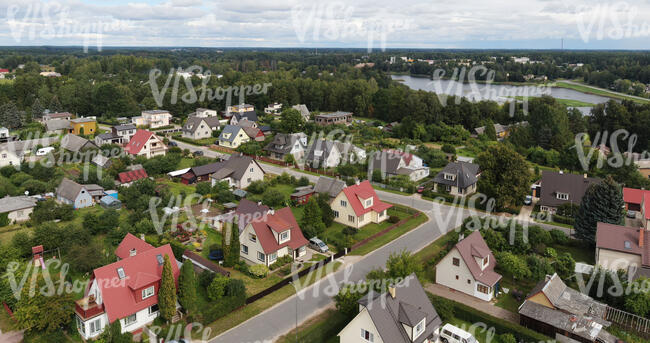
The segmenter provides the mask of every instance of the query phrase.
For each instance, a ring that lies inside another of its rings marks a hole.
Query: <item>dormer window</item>
[[[486,256],[482,261],[482,268],[484,269],[489,263],[489,256]]]
[[[142,291],[142,298],[143,300],[150,297],[154,295],[154,286],[151,286],[143,290]]]
[[[452,174],[445,173],[444,175],[444,179],[447,180],[454,180],[454,175]]]
[[[414,335],[413,340],[417,339],[425,330],[426,325],[425,323],[425,319],[427,318],[424,318],[415,326],[414,331]]]
[[[288,240],[289,240],[290,235],[289,234],[289,230],[280,233],[279,239],[279,243],[282,243]]]
[[[557,199],[562,200],[567,200],[569,199],[569,195],[568,193],[564,193],[558,192],[556,195]]]
[[[367,208],[371,207],[373,204],[373,198],[369,198],[364,201],[364,207]]]

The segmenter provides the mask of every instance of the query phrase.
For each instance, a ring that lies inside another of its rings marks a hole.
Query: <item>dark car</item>
[[[203,151],[199,150],[193,152],[193,156],[202,156],[204,155]]]
[[[168,146],[175,147],[179,145],[175,142],[173,140],[172,142],[171,140],[168,144]]]

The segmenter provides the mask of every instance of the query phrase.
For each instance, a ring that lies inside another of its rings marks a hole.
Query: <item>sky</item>
[[[47,1],[25,0],[0,0],[0,14],[5,20],[0,21],[0,46],[70,45],[97,48],[116,46],[143,47],[318,47],[363,48],[371,50],[406,48],[543,49],[620,49],[643,50],[650,49],[650,0],[621,1],[551,0],[436,0],[430,1],[408,0],[352,0],[330,1],[296,0],[164,0],[69,0]]]

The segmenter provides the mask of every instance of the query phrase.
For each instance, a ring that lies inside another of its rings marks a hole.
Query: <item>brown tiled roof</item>
[[[503,277],[494,271],[496,264],[496,260],[486,243],[482,237],[479,231],[475,231],[455,245],[456,247],[475,280],[489,286],[493,286]],[[482,258],[489,256],[489,261],[487,266],[482,270],[475,260],[474,256]]]

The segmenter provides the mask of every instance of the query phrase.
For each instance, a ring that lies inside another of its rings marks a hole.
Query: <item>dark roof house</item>
[[[540,201],[541,211],[552,211],[559,206],[566,203],[571,203],[576,205],[580,205],[582,199],[588,188],[593,184],[599,183],[602,179],[588,177],[585,175],[574,174],[551,171],[542,171]]]

